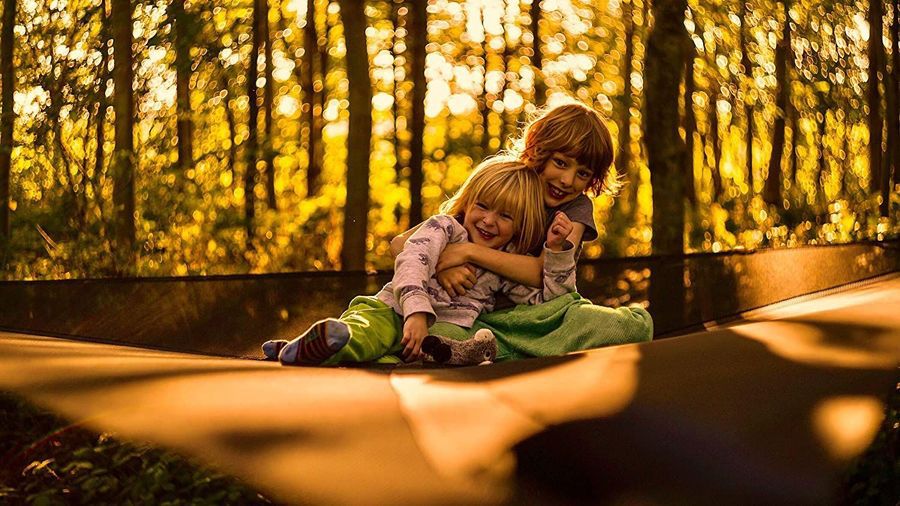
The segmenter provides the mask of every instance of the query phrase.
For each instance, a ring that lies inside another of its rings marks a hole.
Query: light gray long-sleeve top
[[[413,313],[422,312],[427,313],[429,325],[439,322],[446,322],[469,328],[481,312],[489,312],[493,309],[497,292],[505,294],[516,304],[538,304],[575,291],[575,247],[568,243],[563,251],[555,252],[544,246],[543,288],[533,288],[507,280],[486,269],[476,268],[476,284],[462,296],[452,296],[442,288],[435,276],[435,268],[442,250],[449,244],[468,242],[468,232],[454,217],[447,215],[436,215],[427,220],[406,242],[403,251],[396,257],[394,277],[375,297],[391,306],[404,319]]]

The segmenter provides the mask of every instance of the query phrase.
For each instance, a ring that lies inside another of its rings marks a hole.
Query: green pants
[[[470,330],[448,323],[439,322],[429,328],[430,333],[458,340],[468,339],[479,329],[488,328],[495,334],[498,346],[497,362],[535,357],[563,355],[567,353],[614,345],[651,341],[653,334],[653,324],[650,313],[638,306],[614,308],[596,305],[574,292],[539,305],[522,305],[481,315]],[[374,297],[360,295],[352,300],[348,309],[341,315],[340,320],[349,326],[351,335],[347,345],[328,360],[324,365],[332,365],[341,362],[368,362],[397,363],[402,360],[397,356],[404,350],[401,344],[403,324],[402,318],[388,305]]]
[[[650,313],[638,306],[614,308],[596,305],[575,292],[541,304],[529,306],[524,305],[480,315],[466,335],[470,336],[483,327],[490,329],[497,338],[498,350],[496,361],[514,360],[525,358],[562,355],[571,352],[620,344],[651,341],[653,334],[653,324]]]
[[[349,326],[350,332],[349,342],[322,365],[333,365],[343,362],[363,362],[398,363],[402,361],[399,357],[404,347],[401,343],[403,332],[403,319],[391,307],[375,297],[369,296],[357,296],[351,302],[347,310],[338,319]],[[460,339],[467,339],[467,330],[453,324],[438,322],[430,327],[429,333]]]

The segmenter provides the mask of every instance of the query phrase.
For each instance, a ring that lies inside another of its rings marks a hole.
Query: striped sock
[[[336,319],[326,319],[316,323],[308,329],[305,333],[283,346],[278,356],[279,361],[284,365],[319,365],[330,358],[348,342],[350,334],[348,325]]]
[[[263,343],[261,347],[266,360],[274,361],[278,359],[280,352],[284,346],[288,344],[288,340],[270,340]]]

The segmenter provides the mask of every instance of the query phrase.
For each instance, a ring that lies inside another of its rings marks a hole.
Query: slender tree
[[[0,28],[0,85],[2,85],[2,95],[0,95],[0,251],[7,245],[10,232],[9,206],[10,202],[9,186],[11,163],[11,155],[13,147],[13,130],[15,118],[13,108],[13,99],[15,86],[14,63],[14,44],[13,33],[17,8],[15,0],[4,0],[2,24]]]
[[[238,161],[238,153],[236,139],[237,122],[231,105],[232,99],[232,92],[229,83],[229,78],[227,73],[223,71],[220,80],[220,87],[225,93],[222,102],[227,122],[229,137],[228,158],[227,167],[230,174],[231,185],[235,185],[236,175],[236,165]]]
[[[689,37],[686,41],[686,53],[684,75],[684,112],[683,124],[685,132],[685,156],[684,189],[687,202],[692,206],[696,206],[697,202],[694,173],[694,147],[695,143],[694,136],[697,129],[696,116],[694,110],[694,94],[696,90],[694,67],[694,62],[697,52],[692,40]]]
[[[893,47],[892,52],[892,69],[891,73],[892,79],[891,88],[894,98],[893,107],[889,108],[888,113],[893,125],[892,129],[894,142],[888,142],[892,150],[891,164],[893,173],[893,185],[900,185],[900,0],[892,0],[893,12],[893,17],[891,29],[891,38]]]
[[[540,34],[540,27],[542,15],[541,0],[531,0],[530,12],[530,29],[533,37],[531,62],[535,72],[534,97],[534,104],[539,107],[543,105],[546,100],[547,90],[543,72],[542,55],[542,42]],[[626,79],[630,74],[626,74]],[[627,42],[626,44],[631,45]]]
[[[748,183],[750,194],[754,195],[753,152],[754,123],[753,114],[753,103],[750,97],[750,91],[753,87],[752,80],[752,69],[747,40],[749,29],[747,25],[747,17],[749,9],[748,0],[740,0],[739,20],[740,18],[739,45],[741,56],[741,65],[743,70],[745,83],[744,104],[746,123],[746,167],[748,178]]]
[[[251,29],[252,35],[252,44],[246,79],[248,102],[248,135],[245,150],[245,157],[246,163],[244,181],[246,249],[252,251],[253,245],[255,218],[255,188],[258,177],[257,163],[259,158],[258,123],[259,110],[257,81],[258,77],[258,60],[262,42],[260,30],[261,3],[266,0],[254,0]]]
[[[709,162],[711,169],[712,189],[711,202],[718,202],[722,196],[723,190],[723,184],[720,167],[721,153],[721,144],[719,136],[719,125],[718,102],[721,96],[721,85],[718,80],[714,78],[710,87],[710,100],[708,112],[709,120],[709,141],[711,145],[711,154],[712,158]]]
[[[301,135],[305,132],[307,156],[307,195],[311,196],[317,193],[319,186],[319,179],[321,171],[315,154],[317,138],[314,125],[315,121],[315,101],[313,88],[315,77],[315,72],[318,53],[318,36],[316,28],[316,0],[307,0],[305,25],[303,31],[303,45],[304,51],[302,60],[298,70],[303,97],[301,108],[304,119],[301,129]]]
[[[881,35],[883,31],[883,1],[872,0],[870,4],[868,14],[870,33],[868,48],[869,64],[869,74],[867,95],[869,108],[869,122],[870,192],[874,194],[879,192],[881,188],[881,178],[883,158],[882,153],[883,131],[884,122],[881,113],[881,98],[879,88],[879,81],[885,73],[884,50]]]
[[[263,143],[263,158],[265,162],[265,176],[267,203],[268,209],[277,209],[277,204],[275,192],[275,172],[274,161],[275,155],[272,130],[274,118],[274,96],[272,38],[270,33],[269,12],[268,0],[261,0],[260,7],[259,25],[257,29],[260,33],[260,37],[264,47],[265,66],[264,70],[263,109],[265,121],[265,139]]]
[[[133,254],[135,239],[134,145],[133,132],[135,116],[133,90],[132,22],[133,10],[131,0],[111,0],[111,21],[114,44],[114,67],[113,74],[114,88],[113,101],[115,113],[115,146],[112,163],[112,167],[114,186],[113,191],[115,243],[116,254],[121,266],[130,267],[133,263]]]
[[[316,45],[318,53],[317,60],[316,80],[313,84],[314,112],[314,124],[313,129],[310,133],[310,143],[315,166],[314,176],[317,183],[321,176],[321,172],[324,165],[324,141],[322,133],[326,125],[324,114],[327,98],[329,65],[330,65],[329,51],[331,35],[331,24],[328,14],[328,8],[331,0],[324,0],[325,9],[322,18],[322,30],[319,34]]]
[[[648,39],[645,69],[645,89],[644,137],[647,147],[653,194],[653,222],[652,249],[655,254],[682,254],[684,250],[684,198],[685,144],[679,133],[679,89],[685,66],[688,37],[684,24],[684,14],[688,0],[657,0],[652,7],[655,24]]]
[[[408,23],[409,31],[409,53],[411,57],[411,63],[410,70],[413,83],[410,151],[410,174],[409,178],[410,200],[409,221],[411,225],[422,222],[422,198],[421,194],[424,179],[423,166],[423,152],[425,119],[424,106],[426,88],[425,67],[427,36],[427,2],[415,1],[410,3]]]
[[[631,155],[631,138],[630,125],[631,109],[633,105],[633,94],[631,82],[631,76],[633,72],[635,22],[633,14],[633,0],[622,3],[623,15],[623,21],[625,25],[625,49],[622,74],[623,78],[623,91],[620,102],[621,108],[618,117],[622,118],[618,134],[618,152],[615,160],[616,170],[619,175],[630,175]],[[533,2],[538,4],[537,0]]]
[[[339,0],[340,11],[344,29],[344,34],[347,51],[346,56],[347,78],[349,82],[349,109],[347,173],[347,191],[343,230],[343,244],[341,254],[341,265],[343,270],[362,270],[365,266],[367,223],[367,215],[369,208],[369,158],[372,128],[371,107],[372,92],[366,39],[366,21],[364,3],[357,0]]]
[[[776,109],[776,114],[773,131],[772,150],[768,167],[768,172],[765,182],[763,198],[770,205],[781,206],[781,194],[782,162],[785,142],[786,116],[788,110],[790,97],[790,86],[788,68],[788,63],[791,59],[791,35],[790,0],[782,1],[785,19],[782,29],[782,35],[776,47],[775,54],[775,74],[777,85],[775,101]]]
[[[109,76],[108,66],[109,54],[109,21],[107,11],[108,2],[104,0],[100,10],[100,41],[98,48],[100,59],[97,73],[95,97],[96,104],[95,127],[95,138],[94,165],[93,174],[89,181],[92,185],[94,190],[94,198],[97,202],[97,207],[100,217],[102,235],[105,236],[105,229],[103,217],[104,203],[99,181],[101,176],[105,171],[105,146],[108,99],[106,95]]]
[[[175,53],[176,83],[177,132],[178,142],[178,168],[184,171],[193,164],[193,131],[192,110],[190,96],[190,83],[193,63],[191,59],[191,52],[193,24],[185,10],[184,0],[173,0],[170,6],[170,14],[173,20]]]

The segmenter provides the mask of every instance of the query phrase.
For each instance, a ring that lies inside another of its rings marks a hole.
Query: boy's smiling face
[[[591,180],[593,174],[590,169],[580,163],[574,158],[555,151],[547,160],[540,174],[543,185],[544,204],[550,208],[555,208],[573,200],[580,194],[584,192]]]
[[[465,212],[463,225],[468,233],[471,242],[493,249],[500,249],[512,240],[515,232],[514,219],[510,213],[502,209],[498,209],[484,201],[475,199],[468,207]]]

